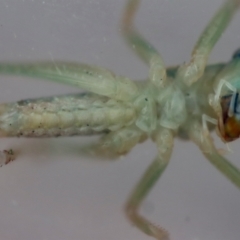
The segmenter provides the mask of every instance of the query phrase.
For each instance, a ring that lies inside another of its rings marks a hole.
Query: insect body
[[[140,205],[158,179],[159,179],[167,166],[171,156],[175,135],[195,142],[207,159],[234,184],[240,189],[240,171],[219,154],[214,145],[209,131],[215,127],[224,141],[230,141],[238,138],[240,133],[239,104],[240,74],[240,57],[237,51],[229,62],[206,66],[210,52],[230,22],[240,4],[240,0],[227,0],[211,21],[200,37],[192,53],[191,61],[187,64],[177,67],[165,68],[163,60],[157,50],[138,33],[133,26],[133,19],[139,4],[141,0],[129,0],[123,15],[122,26],[123,36],[138,56],[148,64],[150,69],[148,79],[144,82],[133,81],[125,77],[116,76],[108,70],[84,64],[61,62],[13,63],[0,63],[0,73],[39,78],[73,85],[87,91],[86,93],[71,95],[20,101],[15,103],[4,103],[0,105],[0,136],[48,137],[97,134],[103,135],[99,141],[87,147],[84,151],[94,152],[98,156],[116,157],[127,153],[138,143],[150,138],[156,143],[158,151],[156,158],[149,167],[130,196],[125,206],[126,215],[132,223],[143,232],[159,240],[169,239],[167,232],[148,221],[138,213]],[[8,158],[12,155],[12,151],[5,151]]]

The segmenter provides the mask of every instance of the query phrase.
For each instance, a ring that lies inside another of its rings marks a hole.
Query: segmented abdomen
[[[36,137],[70,136],[75,135],[87,135],[95,133],[110,132],[108,131],[119,129],[122,127],[127,126],[133,123],[136,117],[134,108],[124,103],[94,94],[88,93],[82,93],[80,94],[68,95],[45,98],[24,100],[14,103],[0,104],[0,136],[13,136]]]

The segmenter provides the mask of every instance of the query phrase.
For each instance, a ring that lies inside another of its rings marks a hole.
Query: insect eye
[[[236,50],[233,54],[232,59],[240,58],[240,48]]]
[[[218,127],[219,133],[221,138],[226,142],[234,141],[236,139],[240,137],[240,108],[239,93],[232,93],[234,94],[224,96],[222,97],[221,98],[220,102],[222,110],[222,117],[218,122]]]

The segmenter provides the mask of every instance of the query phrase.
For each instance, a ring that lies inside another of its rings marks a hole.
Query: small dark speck
[[[84,72],[88,75],[92,75],[90,71],[86,71]]]
[[[145,101],[148,101],[148,98],[145,98]]]
[[[89,126],[89,124],[86,125]]]

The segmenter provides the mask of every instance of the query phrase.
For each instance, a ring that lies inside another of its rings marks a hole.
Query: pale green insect
[[[173,138],[177,136],[194,141],[208,160],[234,184],[240,189],[240,171],[217,152],[209,133],[216,125],[221,138],[225,141],[231,141],[240,136],[239,105],[238,94],[240,87],[240,54],[238,50],[229,62],[206,66],[210,52],[230,22],[240,4],[240,0],[227,0],[211,21],[200,37],[193,51],[190,63],[179,67],[165,68],[162,58],[155,48],[143,38],[133,27],[133,19],[141,0],[129,0],[122,18],[122,26],[123,36],[138,56],[148,64],[150,69],[148,80],[140,83],[121,76],[116,76],[108,70],[83,64],[60,62],[15,63],[0,63],[0,73],[52,80],[76,86],[89,92],[79,94],[27,100],[11,103],[0,104],[0,136],[5,137],[15,136],[32,137],[46,137],[101,134],[101,139],[96,143],[82,149],[83,153],[94,152],[97,156],[116,157],[127,153],[138,143],[150,138],[157,144],[158,154],[130,196],[125,206],[126,215],[132,223],[143,232],[159,240],[169,239],[168,233],[163,229],[153,224],[140,215],[138,211],[142,202],[156,182],[160,178],[170,159],[173,147]],[[13,158],[13,151],[4,151],[7,162]]]

